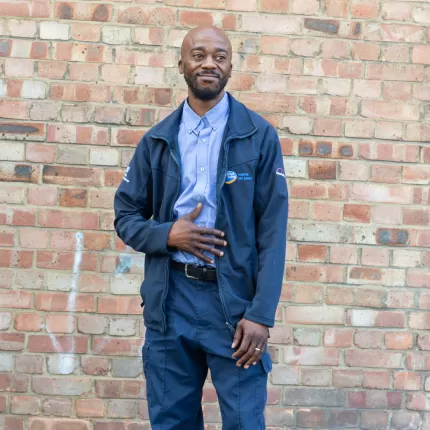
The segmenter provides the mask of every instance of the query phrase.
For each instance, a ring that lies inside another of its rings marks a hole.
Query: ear
[[[178,64],[179,73],[182,74],[183,74],[184,70],[183,69],[183,64],[182,57],[180,57]]]
[[[230,66],[229,73],[228,77],[231,78],[232,74],[233,65],[231,63]]]

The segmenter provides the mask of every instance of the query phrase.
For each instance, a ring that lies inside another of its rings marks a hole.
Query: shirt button
[[[202,139],[202,142],[205,143],[206,141],[206,139]]]
[[[200,168],[201,172],[204,172],[206,170],[204,169],[206,168],[202,167]]]

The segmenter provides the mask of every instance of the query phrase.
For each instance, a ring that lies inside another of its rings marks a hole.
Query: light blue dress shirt
[[[216,194],[216,187],[218,160],[223,137],[229,114],[229,101],[226,93],[223,98],[209,111],[202,117],[198,116],[190,107],[187,101],[185,102],[179,131],[178,140],[181,160],[182,174],[179,198],[174,205],[174,214],[175,220],[191,212],[200,201],[204,206],[195,223],[200,226],[214,229],[217,209]],[[177,251],[172,256],[174,260],[184,263],[203,265],[207,264],[193,255],[182,251]],[[204,252],[212,259],[214,254]]]

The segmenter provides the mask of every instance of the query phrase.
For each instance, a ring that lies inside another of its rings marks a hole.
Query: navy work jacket
[[[224,257],[216,257],[217,279],[226,325],[233,331],[241,317],[273,328],[282,286],[285,262],[288,207],[288,194],[280,143],[275,130],[268,122],[229,95],[230,111],[219,158],[216,188],[217,204],[216,228],[224,232],[228,246],[223,248]],[[178,134],[183,105],[146,133],[139,143],[115,196],[115,229],[122,241],[136,251],[145,253],[145,274],[141,289],[144,311],[145,326],[162,332],[166,330],[165,298],[168,290],[170,261],[174,250],[167,246],[168,235],[174,221],[173,208],[180,190],[181,176],[181,164],[178,145]]]

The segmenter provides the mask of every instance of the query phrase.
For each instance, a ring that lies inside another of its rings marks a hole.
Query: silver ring
[[[255,350],[260,351],[262,350],[259,348],[255,348]]]

